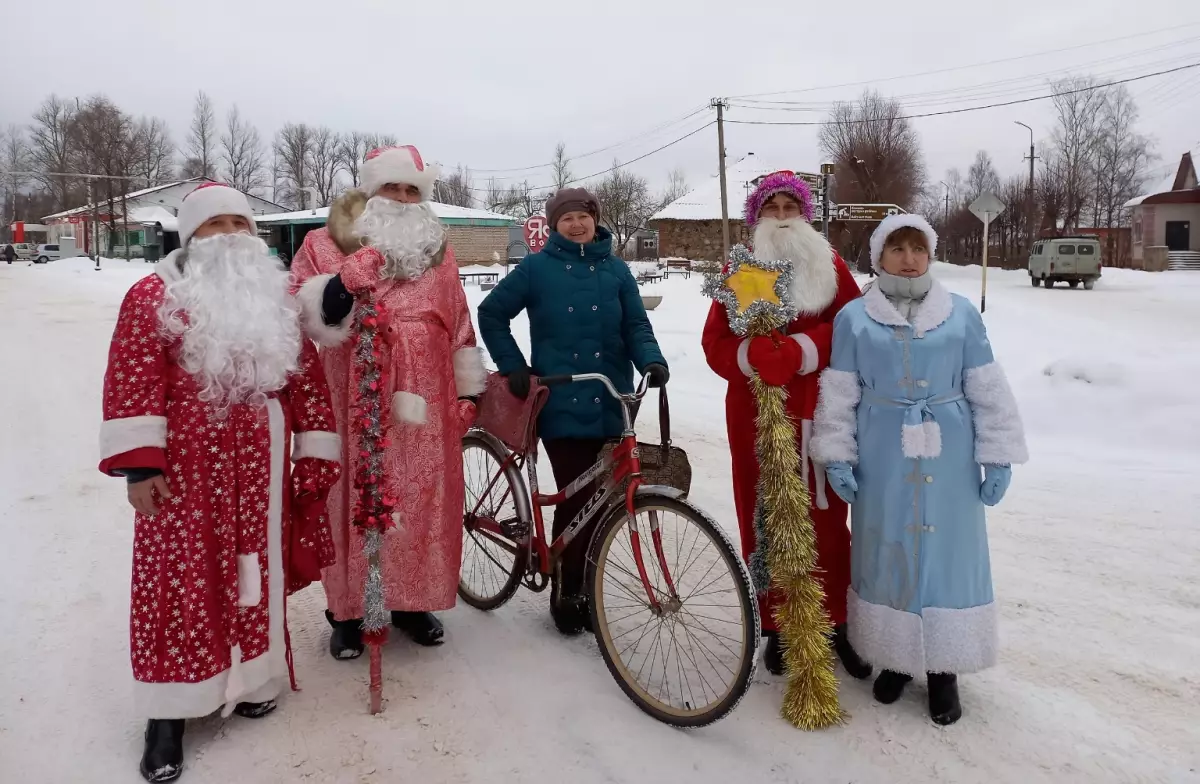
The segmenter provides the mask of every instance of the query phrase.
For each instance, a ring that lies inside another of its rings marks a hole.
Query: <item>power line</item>
[[[874,122],[886,122],[958,114],[1022,104],[1101,89],[1200,67],[1200,61],[1178,67],[1090,86],[1038,96],[1023,98],[977,106],[877,119],[847,120],[845,124],[862,124]],[[830,120],[820,121],[776,121],[726,120],[727,123],[747,125],[820,126],[831,124]]]

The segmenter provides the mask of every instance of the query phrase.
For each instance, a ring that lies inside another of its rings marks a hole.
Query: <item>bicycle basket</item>
[[[479,403],[476,426],[498,438],[513,451],[523,454],[531,447],[537,418],[549,395],[549,389],[537,383],[536,377],[531,379],[531,389],[527,398],[523,400],[515,396],[510,392],[506,378],[498,373],[489,373],[485,390]]]
[[[681,491],[685,497],[690,491],[692,471],[687,453],[681,448],[672,445],[670,433],[670,420],[667,393],[665,387],[660,389],[659,406],[660,432],[660,444],[638,442],[642,478],[647,485],[664,485]],[[617,444],[609,442],[602,450],[602,455],[606,457],[612,452]]]

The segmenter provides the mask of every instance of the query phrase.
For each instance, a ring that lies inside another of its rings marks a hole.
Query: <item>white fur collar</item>
[[[167,256],[155,264],[155,272],[165,283],[170,284],[178,281],[182,276],[182,271],[180,268],[180,262],[184,257],[184,253],[183,249],[176,249],[168,254]]]
[[[865,309],[868,316],[882,325],[897,327],[912,327],[916,338],[922,338],[926,333],[939,327],[948,319],[953,310],[954,304],[950,294],[935,278],[929,292],[919,306],[911,324],[906,320],[882,292],[877,284],[869,285],[864,295]]]

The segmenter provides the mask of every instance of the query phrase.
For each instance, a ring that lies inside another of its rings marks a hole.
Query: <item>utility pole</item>
[[[1035,209],[1034,194],[1035,160],[1038,159],[1035,152],[1033,129],[1029,126],[1019,121],[1014,122],[1030,131],[1030,145],[1028,158],[1029,162],[1029,177],[1027,189],[1027,230],[1026,253],[1031,252],[1033,243],[1034,229],[1034,213]]]
[[[946,236],[941,243],[942,247],[942,259],[943,263],[948,262],[948,253],[947,249],[949,237],[949,186],[943,181],[939,181],[945,189],[944,232]]]
[[[730,248],[730,235],[726,170],[726,152],[724,140],[723,111],[728,105],[725,99],[715,98],[710,101],[710,106],[717,109],[717,120],[719,155],[719,174],[721,193],[722,234],[723,247],[722,264],[728,259]]]
[[[830,209],[830,195],[832,183],[831,179],[836,166],[832,163],[823,163],[820,168],[820,172],[822,176],[822,223],[824,239],[828,240],[829,236],[829,225],[831,220]]]
[[[91,239],[90,248],[94,254],[95,266],[95,271],[100,271],[101,268],[98,235],[98,230],[96,218],[96,204],[93,198],[93,180],[89,177],[86,181],[87,188],[86,193],[87,202],[91,209],[88,215],[88,227],[87,231],[91,234]]]

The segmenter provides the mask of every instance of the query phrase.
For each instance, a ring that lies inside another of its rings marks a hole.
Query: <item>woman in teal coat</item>
[[[814,460],[825,465],[832,488],[852,506],[851,587],[848,598],[848,633],[853,646],[865,659],[882,668],[873,690],[877,701],[893,703],[913,676],[928,675],[930,716],[937,724],[951,724],[961,716],[956,676],[993,666],[997,652],[997,613],[992,588],[984,508],[1000,502],[1011,480],[1011,465],[1027,460],[1025,438],[1014,396],[992,352],[980,314],[967,299],[947,292],[928,271],[938,237],[923,217],[905,214],[885,218],[871,238],[872,263],[879,277],[862,298],[846,306],[835,319],[831,363],[822,376],[812,444]]]
[[[560,190],[547,204],[546,214],[553,231],[543,251],[529,255],[494,288],[478,309],[479,332],[493,361],[518,398],[529,395],[530,377],[601,372],[609,377],[620,392],[633,391],[633,367],[650,378],[651,387],[664,385],[670,375],[643,305],[637,285],[626,263],[612,253],[612,234],[598,224],[601,206],[593,195],[581,188]],[[620,436],[624,425],[619,405],[597,381],[555,387],[538,421],[539,434],[559,488],[565,487],[595,463],[606,440]],[[551,612],[559,631],[576,635],[588,625],[588,609],[582,596],[588,535],[586,531],[574,539],[564,554],[561,570],[552,587]],[[564,530],[594,491],[587,487],[555,509],[552,528],[555,538]],[[532,355],[527,362],[512,335],[511,322],[523,309],[529,313]]]

